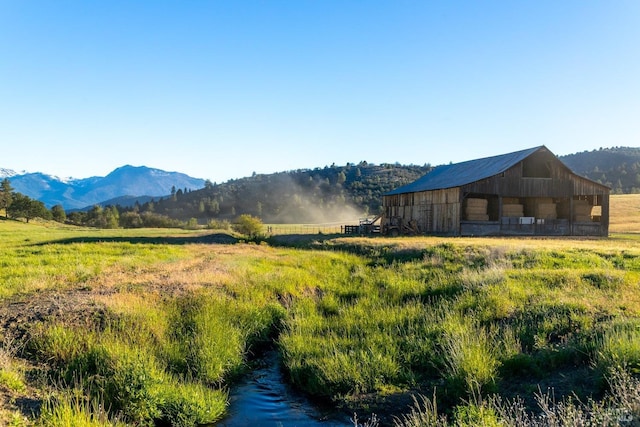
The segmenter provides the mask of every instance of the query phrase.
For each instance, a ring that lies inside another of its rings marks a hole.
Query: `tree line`
[[[640,193],[640,148],[634,147],[614,147],[610,148],[601,148],[597,150],[587,151],[582,152],[560,157],[561,160],[577,173],[611,188],[612,194],[623,194]]]
[[[4,215],[5,219],[24,219],[27,223],[34,218],[40,218],[48,220],[54,220],[60,222],[65,222],[66,218],[66,213],[64,209],[61,205],[56,205],[49,209],[40,201],[31,198],[21,193],[14,191],[9,181],[6,177],[0,184],[0,211],[4,211]]]

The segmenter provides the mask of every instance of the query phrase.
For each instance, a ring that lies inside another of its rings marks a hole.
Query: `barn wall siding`
[[[458,187],[449,189],[412,193],[408,193],[383,197],[383,207],[388,217],[401,217],[404,223],[408,223],[413,220],[417,222],[420,232],[443,234],[457,234],[460,218],[460,192]]]

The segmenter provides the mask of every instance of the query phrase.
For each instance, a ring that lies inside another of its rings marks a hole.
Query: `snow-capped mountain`
[[[16,191],[43,202],[48,207],[60,204],[67,210],[80,209],[107,201],[125,196],[129,198],[144,197],[162,197],[171,194],[171,188],[196,190],[204,187],[205,181],[179,172],[169,172],[144,166],[136,167],[127,165],[116,169],[105,177],[92,177],[83,179],[61,178],[39,172],[35,173],[17,173],[9,169],[0,169],[0,177],[9,179],[11,185]]]

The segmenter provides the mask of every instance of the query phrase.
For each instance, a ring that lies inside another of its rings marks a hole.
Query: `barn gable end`
[[[382,231],[392,234],[502,235],[583,235],[608,236],[610,188],[574,173],[544,146],[507,154],[438,167],[418,180],[383,195]]]

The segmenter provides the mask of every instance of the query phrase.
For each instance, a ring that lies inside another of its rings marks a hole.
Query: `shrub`
[[[210,219],[207,224],[207,228],[210,229],[224,230],[228,230],[231,228],[231,224],[229,221],[225,220]]]
[[[232,226],[233,230],[248,237],[250,239],[254,239],[259,237],[263,235],[264,226],[262,222],[259,218],[247,214],[243,214],[238,217],[235,222]]]
[[[185,223],[184,228],[190,230],[196,230],[200,228],[198,221],[196,218],[191,218]]]

